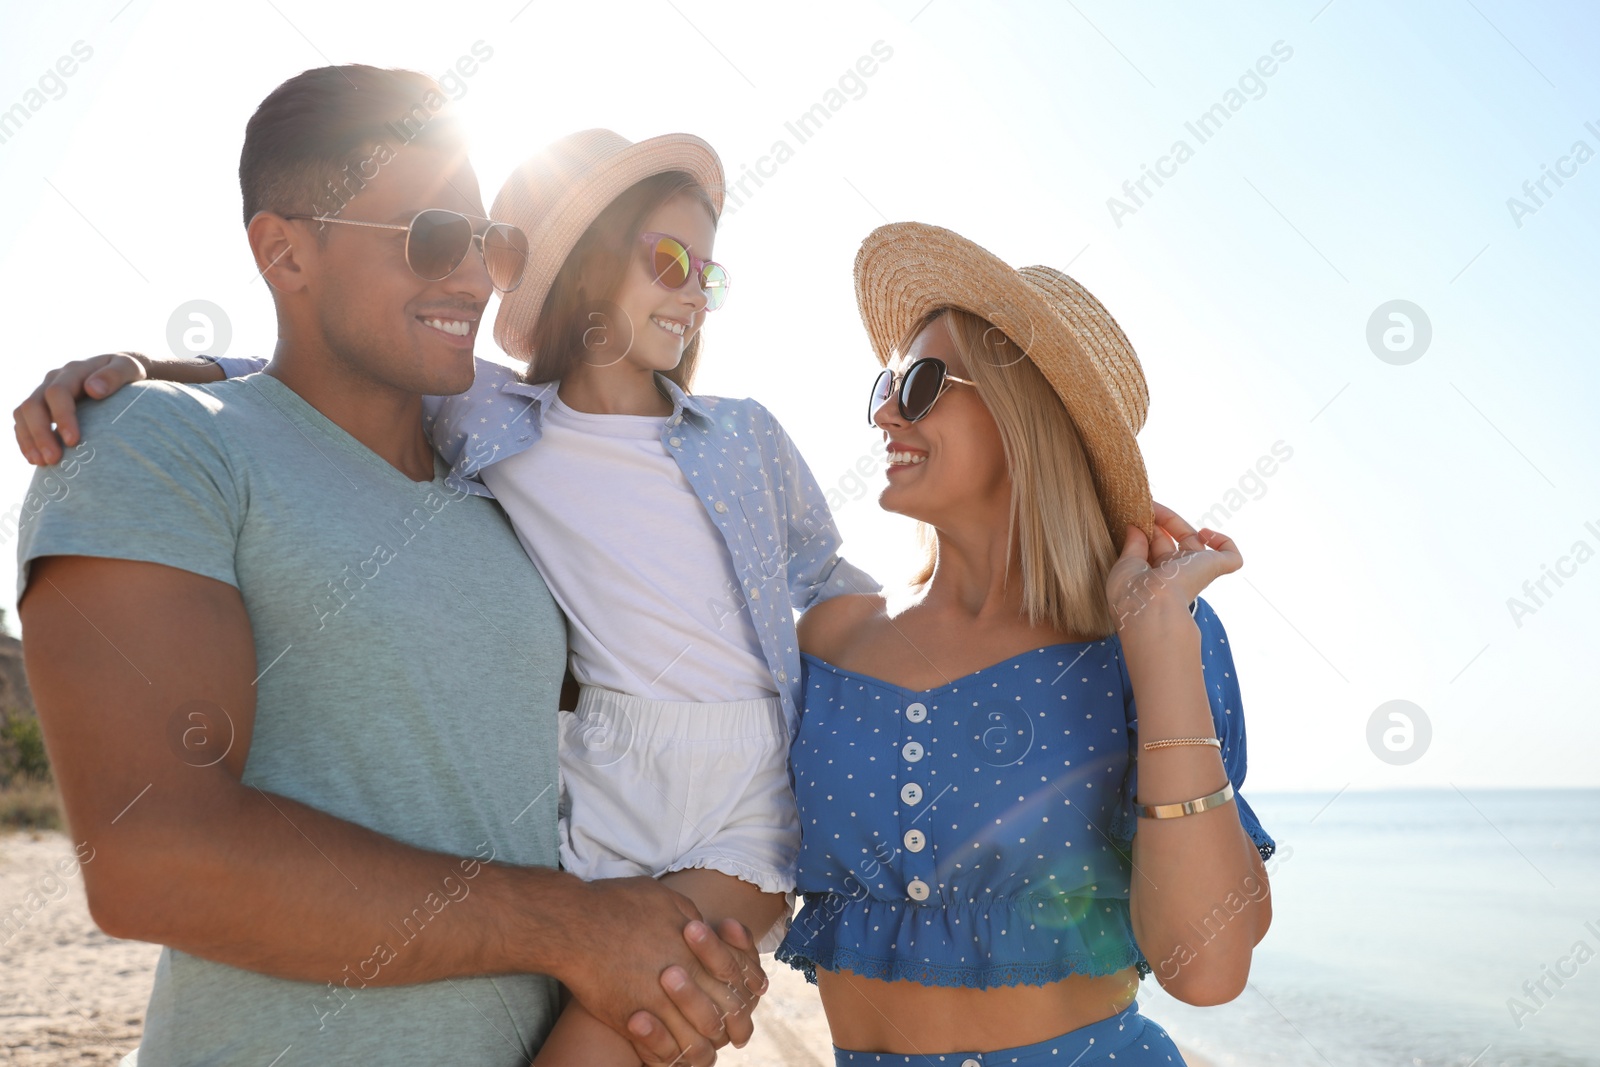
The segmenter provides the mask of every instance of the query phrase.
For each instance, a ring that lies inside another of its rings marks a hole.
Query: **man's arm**
[[[560,871],[510,866],[416,849],[297,802],[241,784],[254,718],[255,655],[248,616],[238,590],[225,582],[161,564],[83,556],[37,557],[18,609],[24,626],[26,667],[73,835],[94,850],[83,871],[92,916],[112,936],[159,942],[203,957],[288,979],[327,982],[389,937],[387,920],[409,912],[431,894],[456,896],[434,919],[440,935],[418,939],[382,968],[372,985],[397,985],[486,973],[540,972],[559,978],[596,1015],[632,1037],[646,1063],[668,1062],[683,1048],[696,1065],[715,1060],[705,1033],[748,1039],[748,1015],[719,1018],[742,1003],[726,986],[744,986],[739,959],[713,936],[695,944],[714,976],[685,942],[685,923],[698,919],[692,903],[648,878],[587,884]],[[682,967],[692,979],[681,993],[667,993],[677,976],[671,968]],[[757,967],[751,975],[759,993],[765,986]],[[642,1009],[667,1025],[635,1015]]]
[[[154,360],[140,353],[120,352],[74,361],[48,373],[40,385],[14,411],[14,426],[19,447],[30,464],[46,466],[60,461],[64,449],[76,446],[81,438],[75,407],[83,396],[101,400],[130,383],[146,378],[192,384],[221,381],[226,376],[216,362],[201,358]]]

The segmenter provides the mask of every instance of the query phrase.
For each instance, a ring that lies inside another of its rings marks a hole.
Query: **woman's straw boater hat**
[[[886,364],[908,331],[937,309],[957,307],[999,327],[1033,361],[1061,399],[1086,448],[1101,508],[1114,544],[1121,550],[1127,524],[1138,526],[1154,544],[1152,505],[1145,468],[1135,437],[1145,422],[1149,399],[1142,368],[1130,342],[1107,309],[1088,290],[1062,272],[1042,265],[1014,270],[984,248],[946,229],[919,223],[897,223],[879,227],[864,240],[855,260],[855,284],[859,310],[879,362]]]
[[[559,270],[587,228],[616,197],[641,180],[668,171],[685,171],[703,186],[719,216],[724,202],[724,174],[718,155],[706,141],[685,133],[669,134],[634,143],[607,129],[591,129],[561,138],[521,164],[501,188],[490,211],[492,218],[516,225],[526,233],[530,246],[528,266],[519,287],[502,297],[493,333],[504,352],[524,362],[532,362],[532,330]]]

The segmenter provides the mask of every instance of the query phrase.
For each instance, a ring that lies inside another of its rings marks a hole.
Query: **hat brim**
[[[558,272],[585,231],[611,202],[641,179],[672,171],[687,172],[706,190],[719,217],[724,203],[724,174],[720,159],[709,143],[691,134],[675,133],[646,139],[615,152],[588,170],[538,220],[516,219],[515,174],[499,191],[490,212],[494,219],[522,227],[529,240],[529,258],[523,279],[514,291],[502,295],[494,329],[495,340],[506,353],[524,362],[532,362],[532,331]]]
[[[886,364],[909,330],[939,308],[956,308],[971,313],[1000,328],[1039,368],[1062,401],[1083,442],[1112,544],[1121,552],[1127,524],[1138,526],[1154,544],[1153,507],[1143,458],[1120,402],[1103,382],[1093,353],[1061,316],[1036,286],[1049,286],[1058,273],[1045,268],[1014,269],[982,247],[952,231],[921,223],[894,223],[877,228],[863,242],[854,261],[857,306],[879,364]]]

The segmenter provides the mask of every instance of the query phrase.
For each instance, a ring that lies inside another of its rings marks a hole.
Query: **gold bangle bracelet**
[[[1195,737],[1193,738],[1177,738],[1146,742],[1141,746],[1146,750],[1152,750],[1171,747],[1184,746],[1208,746],[1220,749],[1221,745],[1220,740],[1214,737]]]
[[[1169,819],[1199,813],[1225,804],[1235,797],[1233,788],[1230,781],[1220,790],[1194,800],[1178,803],[1151,805],[1140,804],[1135,799],[1134,806],[1137,816],[1155,819]]]

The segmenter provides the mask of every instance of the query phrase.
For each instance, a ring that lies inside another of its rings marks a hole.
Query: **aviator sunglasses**
[[[527,262],[528,240],[519,227],[445,209],[423,209],[406,225],[361,221],[323,215],[291,214],[284,218],[344,224],[406,233],[405,259],[412,272],[424,280],[435,281],[448,277],[461,265],[472,246],[476,244],[494,288],[501,292],[510,292],[520,284]],[[473,217],[488,223],[481,234],[475,231]]]
[[[874,382],[869,402],[868,419],[869,425],[875,425],[875,416],[880,407],[898,392],[898,407],[901,418],[907,422],[916,422],[927,416],[950,382],[972,385],[976,383],[950,375],[945,361],[932,357],[925,357],[912,363],[901,378],[886,368],[879,373]]]
[[[726,302],[730,280],[728,273],[722,265],[713,261],[691,256],[685,245],[674,237],[663,233],[648,232],[640,234],[639,241],[647,247],[655,282],[669,290],[681,289],[694,276],[707,300],[706,311],[715,311]]]

